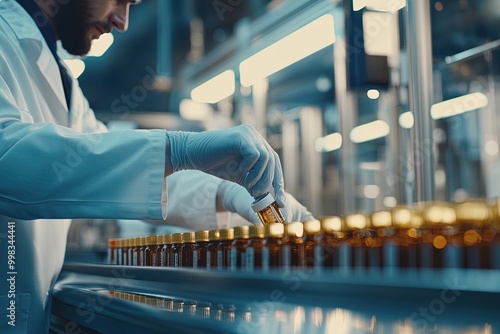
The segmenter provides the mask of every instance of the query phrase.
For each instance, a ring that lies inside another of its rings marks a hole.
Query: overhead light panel
[[[196,102],[207,103],[216,103],[234,94],[235,90],[235,74],[233,70],[228,70],[216,76],[192,90],[191,95],[192,100]]]
[[[401,127],[407,129],[411,129],[414,125],[414,117],[412,112],[410,111],[409,111],[400,115],[399,119],[399,123]]]
[[[339,133],[334,133],[321,138],[318,138],[315,142],[315,147],[317,152],[330,152],[339,149],[342,145],[342,135]]]
[[[248,87],[278,71],[285,68],[318,51],[334,43],[335,39],[334,20],[332,14],[326,14],[308,24],[266,48],[243,61],[240,65],[241,85]]]
[[[473,93],[445,101],[435,104],[431,108],[431,115],[434,120],[440,119],[453,116],[470,111],[486,107],[488,104],[488,99],[486,95],[482,93],[478,92],[479,93]]]
[[[388,124],[382,120],[378,120],[358,126],[353,129],[350,134],[350,138],[352,142],[357,144],[369,141],[387,136],[390,132],[390,128]]]
[[[211,117],[213,113],[210,105],[205,103],[196,102],[190,99],[183,99],[180,103],[179,107],[179,111],[180,115],[183,119],[194,121],[204,121]]]
[[[406,5],[406,0],[389,0],[391,1],[385,0],[353,0],[353,10],[358,11],[366,7],[368,9],[376,11],[387,12],[395,12],[405,7]]]

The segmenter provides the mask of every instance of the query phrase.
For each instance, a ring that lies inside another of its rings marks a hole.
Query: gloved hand
[[[187,169],[196,169],[239,184],[245,187],[253,197],[257,198],[271,192],[274,196],[279,206],[284,207],[286,202],[282,170],[278,155],[255,129],[247,124],[222,130],[199,132],[167,132],[168,143],[166,153],[167,160],[171,163],[171,172]],[[167,165],[167,173],[170,167]]]
[[[228,211],[238,214],[247,220],[257,225],[261,225],[262,224],[257,214],[252,210],[251,205],[254,201],[254,200],[244,188],[234,183],[223,181],[219,186],[217,194],[217,206],[222,209]],[[302,222],[307,220],[314,219],[313,215],[300,203],[290,194],[285,192],[287,206],[281,210],[287,223],[298,221]]]

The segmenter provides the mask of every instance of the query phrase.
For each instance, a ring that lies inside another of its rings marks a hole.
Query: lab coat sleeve
[[[173,173],[167,177],[168,189],[167,218],[165,224],[179,226],[194,230],[209,229],[227,228],[229,223],[230,213],[226,212],[216,212],[216,197],[218,188],[223,179],[195,170],[186,170]]]
[[[6,83],[0,75],[0,213],[17,219],[60,218],[109,218],[132,219],[159,219],[163,218],[162,205],[162,192],[164,185],[166,135],[164,130],[142,130],[99,133],[81,133],[68,128],[50,123],[30,123],[21,121],[23,111],[17,107]]]

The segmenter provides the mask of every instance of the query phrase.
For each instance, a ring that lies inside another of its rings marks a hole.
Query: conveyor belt
[[[499,329],[500,271],[463,269],[411,271],[329,271],[317,272],[308,270],[259,272],[254,273],[176,268],[149,268],[103,265],[66,264],[55,289],[53,312],[59,327],[75,325],[90,332],[111,333],[123,332],[132,333],[212,333],[400,333],[406,331],[410,333],[446,332],[453,333],[493,333]],[[142,295],[143,302],[125,300],[124,296]],[[154,303],[145,304],[144,299]]]

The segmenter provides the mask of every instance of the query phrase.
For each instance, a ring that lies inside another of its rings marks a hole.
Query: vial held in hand
[[[274,223],[278,223],[285,224],[285,220],[272,194],[268,193],[267,195],[262,198],[257,200],[252,204],[252,208],[257,214],[262,222],[264,226]]]

